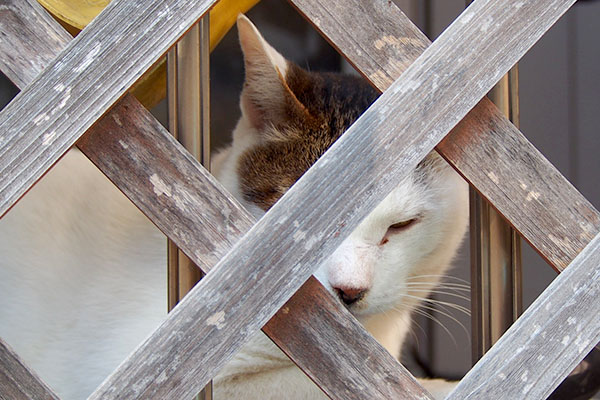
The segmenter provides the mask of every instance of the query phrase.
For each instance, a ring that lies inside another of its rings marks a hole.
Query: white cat
[[[465,233],[468,215],[467,184],[437,154],[432,153],[373,211],[315,273],[319,281],[340,299],[386,349],[397,357],[410,325],[410,314],[421,299],[426,297],[448,267]],[[217,178],[258,218],[287,190],[369,105],[377,96],[376,92],[359,77],[309,72],[288,61],[269,45],[247,18],[241,16],[238,20],[239,35],[245,61],[246,78],[241,100],[242,116],[234,132],[232,145],[216,156],[214,164]],[[215,379],[215,398],[274,399],[311,399],[325,397],[262,333],[257,335]],[[452,386],[439,381],[424,381],[433,395],[441,396]]]
[[[0,336],[20,354],[63,399],[84,399],[166,315],[166,238],[110,184],[82,154],[73,149],[0,222]],[[409,327],[411,310],[435,285],[448,266],[464,234],[467,217],[467,185],[440,157],[433,153],[372,212],[316,273],[319,280],[332,291],[385,347],[397,357]],[[214,166],[217,177],[258,219],[377,97],[377,93],[359,78],[334,74],[309,73],[282,58],[262,37],[249,21],[242,17],[237,21],[246,64],[246,83],[240,100],[243,114],[235,130],[233,144],[215,157]],[[260,332],[215,378],[215,399],[317,399],[325,395]],[[437,382],[428,382],[428,389],[435,393]]]

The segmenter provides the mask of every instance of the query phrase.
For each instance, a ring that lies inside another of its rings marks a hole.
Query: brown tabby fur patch
[[[285,118],[278,118],[277,124],[269,123],[262,131],[261,144],[249,150],[240,158],[238,169],[242,192],[246,200],[255,204],[266,211],[283,195],[371,104],[379,94],[360,77],[331,73],[309,72],[290,62],[285,82],[297,100],[308,110],[300,116],[293,108],[294,98],[286,99]]]

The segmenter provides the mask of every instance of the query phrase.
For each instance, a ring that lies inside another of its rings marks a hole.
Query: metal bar
[[[471,293],[472,325],[472,361],[474,365],[512,324],[522,312],[521,240],[517,233],[495,209],[471,187],[470,192],[471,229]],[[488,96],[509,119],[514,125],[519,126],[518,65],[516,65],[489,91]],[[466,0],[467,7],[473,0]]]
[[[210,31],[209,18],[208,13],[179,41],[169,53],[167,59],[167,71],[169,130],[174,136],[205,168],[210,169],[210,88],[209,83]],[[202,271],[169,239],[168,244],[168,306],[170,311],[188,293],[203,276]],[[198,400],[212,400],[212,380],[205,387],[197,397]]]
[[[518,317],[522,311],[521,258],[521,240],[513,228],[475,191],[471,188],[471,266],[472,288],[472,359],[474,364],[493,345]],[[518,126],[519,120],[518,87],[518,67],[516,66],[506,74],[490,92],[488,96],[513,123]]]

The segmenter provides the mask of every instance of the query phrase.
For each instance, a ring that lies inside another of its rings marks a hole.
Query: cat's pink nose
[[[333,288],[343,302],[348,305],[352,304],[362,299],[367,291],[367,289],[363,288],[336,287]]]

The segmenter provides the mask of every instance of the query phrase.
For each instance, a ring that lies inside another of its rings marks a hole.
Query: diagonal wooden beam
[[[600,247],[600,235],[597,235],[565,270],[558,276],[488,352],[479,361],[466,375],[447,399],[546,399],[559,384],[577,365],[581,360],[600,340]]]
[[[209,10],[216,0],[189,1],[167,0],[150,0],[142,2],[123,0],[114,0],[37,77],[34,81],[0,112],[0,217],[10,208],[75,142],[98,118],[108,110],[143,73],[156,62],[181,35]],[[11,5],[10,1],[3,1],[0,5]]]
[[[137,101],[128,96],[122,100],[78,142],[78,146],[167,235],[175,240],[207,272],[226,251],[255,221],[238,203],[229,196],[199,164],[188,155]],[[376,342],[339,302],[332,298],[322,285],[314,279],[310,279],[285,306],[285,312],[279,312],[262,328],[280,348],[302,368],[331,398],[346,399],[366,397],[380,399],[420,396],[424,398],[428,396],[415,382],[407,371]],[[0,30],[8,40],[0,42],[0,69],[8,75],[17,86],[23,87],[66,46],[71,37],[33,0],[11,2],[11,7],[6,7],[0,22]],[[167,196],[157,193],[153,182],[182,182]],[[346,340],[349,336],[354,342],[349,346]],[[305,343],[312,343],[308,352]],[[185,207],[181,207],[181,201],[185,201]],[[20,55],[16,60],[12,54]]]
[[[166,131],[130,96],[121,103],[125,112],[117,118],[104,118],[78,142],[78,146],[130,199],[198,265],[207,273],[218,260],[255,221]],[[338,399],[359,399],[365,397],[379,399],[414,397],[430,398],[428,394],[396,360],[372,338],[338,301],[334,299],[315,278],[311,278],[298,291],[263,327],[263,331],[331,397]],[[189,379],[187,367],[174,371],[169,378],[174,381]],[[238,305],[244,314],[252,314],[256,304],[250,302]],[[168,396],[175,398],[186,398],[177,392],[188,388],[174,386]],[[144,358],[144,363],[155,356],[149,352]],[[350,346],[344,338],[352,337],[354,346]],[[213,365],[205,361],[203,367],[209,369]],[[306,350],[306,343],[311,343],[311,351]],[[213,301],[218,304],[221,293]],[[253,273],[249,266],[244,273]]]
[[[324,258],[333,251],[375,205],[457,124],[511,65],[572,5],[573,1],[545,0],[522,2],[511,1],[499,3],[491,0],[476,0],[434,44],[427,49],[379,99],[234,247],[190,293],[158,329],[96,392],[91,398],[114,397],[116,393],[127,398],[170,398],[174,387],[191,383],[189,396],[214,374],[201,367],[209,361],[217,370],[248,337],[267,321],[270,317],[309,276]],[[171,371],[189,368],[189,376],[181,382],[169,381]],[[244,314],[243,304],[254,304],[253,315]]]
[[[58,400],[58,398],[46,384],[32,371],[28,368],[12,349],[10,349],[0,338],[0,398],[14,400]]]
[[[531,245],[558,271],[566,267],[592,238],[600,231],[600,214],[539,152],[490,101],[484,99],[450,133],[437,147],[438,151],[481,193],[500,211]],[[342,4],[325,0],[289,0],[380,92],[386,90],[417,58],[431,43],[393,2],[349,0]]]
[[[596,300],[598,289],[598,238],[589,242],[598,229],[598,213],[537,151],[512,124],[507,121],[489,101],[483,101],[436,147],[444,156],[518,226],[531,225],[526,229],[532,242],[539,243],[550,236],[544,232],[553,232],[556,237],[538,250],[560,270],[580,253],[580,247],[589,243],[586,249],[567,271],[571,275],[560,287],[555,283],[545,291],[532,308],[505,334],[506,338],[467,375],[451,398],[546,398],[599,339],[597,319],[589,317],[598,314]],[[341,9],[329,2],[310,2],[303,0],[290,0],[343,53],[379,90],[385,90],[430,43],[424,36],[392,3],[349,0]],[[352,35],[345,31],[350,25],[356,34]],[[570,273],[573,267],[580,269],[578,273]],[[364,16],[356,21],[353,15]],[[578,288],[571,298],[572,288]]]

